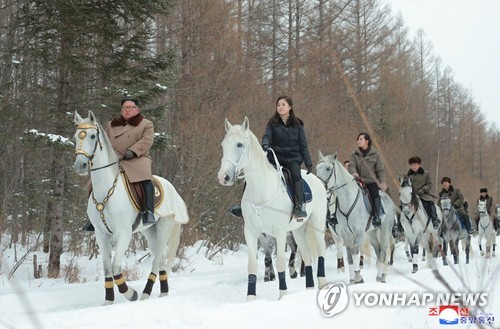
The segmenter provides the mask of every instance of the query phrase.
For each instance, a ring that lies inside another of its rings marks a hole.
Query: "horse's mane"
[[[419,206],[419,199],[417,193],[412,193],[412,195],[411,202],[415,209],[416,210],[418,210]],[[410,179],[406,174],[403,178],[401,183],[400,186],[402,188],[406,187],[414,189],[410,186],[409,180],[410,182]]]
[[[274,168],[267,158],[264,151],[263,153],[261,144],[253,132],[248,128],[248,135],[250,139],[250,155],[252,159],[256,159],[263,167],[274,170]],[[240,125],[234,125],[232,129],[228,131],[228,136],[232,136],[232,135],[236,136],[243,135],[245,140],[245,129]]]

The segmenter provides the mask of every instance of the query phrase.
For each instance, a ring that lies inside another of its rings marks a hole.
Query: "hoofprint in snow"
[[[8,279],[9,272],[14,265],[14,251],[2,246],[0,274],[0,328],[107,328],[253,328],[384,328],[449,328],[438,323],[440,316],[429,316],[430,309],[439,306],[434,300],[421,306],[415,300],[408,305],[386,306],[372,306],[376,297],[389,293],[435,296],[439,293],[487,293],[487,305],[480,309],[469,307],[470,312],[474,314],[484,313],[494,316],[494,325],[484,324],[488,328],[500,327],[499,257],[487,259],[478,255],[477,238],[472,238],[471,264],[466,265],[462,258],[459,265],[443,266],[440,260],[436,261],[438,272],[451,287],[451,292],[424,263],[418,273],[412,274],[401,243],[396,244],[395,263],[391,268],[387,283],[375,282],[377,270],[373,253],[364,259],[365,284],[348,286],[349,306],[342,312],[330,317],[323,316],[317,300],[317,290],[305,290],[303,278],[289,280],[289,294],[278,301],[277,282],[263,282],[264,269],[263,254],[259,254],[258,300],[246,303],[246,281],[247,251],[244,245],[237,251],[227,251],[216,255],[209,260],[206,255],[212,255],[201,242],[184,250],[184,258],[176,261],[180,269],[170,275],[170,292],[167,297],[158,298],[159,291],[154,290],[150,300],[129,302],[119,294],[113,306],[102,306],[102,264],[99,258],[90,260],[85,256],[63,255],[62,264],[77,264],[80,279],[85,283],[68,284],[64,279],[33,279],[31,257]],[[336,272],[336,247],[331,245],[326,252],[326,278],[329,283],[349,282],[349,274]],[[128,269],[129,276],[146,277],[150,269],[151,258],[146,257],[140,263],[136,261],[148,252],[142,252],[128,256],[124,268]],[[140,290],[144,285],[144,280],[134,281],[129,279],[129,285]],[[478,327],[459,323],[452,328]],[[44,253],[38,253],[39,261],[49,258]],[[23,255],[26,250],[17,250],[18,255]]]

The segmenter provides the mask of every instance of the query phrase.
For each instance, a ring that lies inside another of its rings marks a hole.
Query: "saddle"
[[[293,183],[291,179],[291,175],[288,169],[284,167],[282,167],[283,177],[284,178],[283,182],[284,182],[287,189],[288,196],[293,203],[294,199],[294,194]],[[312,201],[312,192],[310,187],[307,182],[303,179],[304,189],[304,194],[303,201],[304,203],[308,203]]]
[[[365,184],[364,181],[359,178],[355,178],[355,180],[361,190],[363,199],[367,212],[371,214],[372,212],[373,201]]]
[[[125,184],[125,188],[131,202],[136,210],[139,211],[143,210],[145,207],[145,198],[144,189],[142,183],[138,182],[131,183],[128,178],[125,172],[122,171],[121,173],[123,180]],[[164,192],[162,187],[158,180],[153,176],[153,183],[155,191],[154,204],[155,210],[157,209],[163,200],[164,196]]]

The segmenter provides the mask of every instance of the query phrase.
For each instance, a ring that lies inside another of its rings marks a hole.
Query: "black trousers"
[[[370,196],[372,200],[372,201],[380,197],[379,192],[379,188],[377,183],[367,183],[366,186],[369,192]]]
[[[301,163],[297,161],[293,161],[291,162],[280,162],[282,166],[286,168],[290,171],[291,177],[293,184],[297,183],[298,182],[302,179],[301,174]]]

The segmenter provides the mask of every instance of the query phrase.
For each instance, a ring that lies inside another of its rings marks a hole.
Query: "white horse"
[[[477,209],[479,214],[478,231],[478,241],[480,253],[481,256],[484,256],[485,254],[482,248],[482,240],[484,236],[486,243],[486,258],[490,258],[491,254],[495,258],[495,243],[496,239],[494,227],[487,210],[486,200],[478,200]],[[493,245],[493,252],[490,251]]]
[[[442,197],[440,201],[440,205],[443,217],[442,228],[442,233],[441,235],[444,241],[443,248],[446,254],[446,246],[449,245],[454,259],[454,265],[459,263],[459,240],[465,240],[466,264],[469,264],[469,257],[471,237],[467,232],[466,228],[461,225],[458,212],[452,207],[452,203],[450,197]],[[447,265],[446,261],[445,265]]]
[[[350,283],[364,283],[363,278],[360,273],[360,248],[364,241],[366,231],[377,258],[378,271],[376,279],[379,282],[386,282],[387,266],[390,256],[389,250],[391,243],[395,212],[394,204],[388,195],[382,191],[380,194],[384,211],[380,228],[376,229],[369,221],[371,214],[367,209],[363,200],[361,188],[352,176],[338,160],[338,154],[325,156],[319,151],[319,162],[316,168],[317,176],[323,181],[329,195],[335,192],[337,205],[336,213],[338,222],[336,233],[341,236],[346,247],[350,276]]]
[[[286,294],[287,287],[285,277],[286,262],[285,255],[286,236],[288,231],[292,231],[305,264],[306,278],[306,288],[314,288],[314,282],[312,272],[312,255],[318,255],[318,287],[323,287],[326,283],[324,265],[325,242],[324,238],[326,211],[326,193],[320,180],[313,174],[306,175],[302,170],[302,177],[309,185],[312,191],[313,199],[306,205],[308,217],[299,222],[296,218],[291,216],[293,204],[287,192],[279,170],[275,169],[269,162],[257,138],[249,129],[249,121],[246,117],[242,125],[232,125],[226,118],[225,123],[226,134],[222,142],[223,155],[218,176],[220,184],[227,186],[233,185],[242,171],[247,184],[243,196],[241,205],[244,221],[244,233],[248,251],[248,281],[247,300],[254,300],[256,296],[257,250],[257,239],[262,232],[275,236],[277,244],[277,265],[279,284],[280,298]]]
[[[95,234],[102,256],[105,280],[105,305],[112,304],[114,300],[114,282],[125,298],[131,301],[137,300],[138,296],[136,291],[127,285],[121,271],[122,258],[129,245],[133,232],[140,231],[145,235],[151,252],[153,256],[152,268],[142,295],[140,299],[147,299],[151,294],[152,289],[158,275],[160,280],[160,297],[168,294],[168,285],[167,276],[176,253],[180,239],[181,225],[189,221],[186,205],[173,186],[166,180],[157,176],[153,177],[160,182],[164,194],[164,198],[155,210],[155,216],[158,220],[155,225],[144,227],[139,219],[137,230],[133,231],[133,226],[139,212],[130,200],[124,182],[124,177],[120,169],[119,161],[107,135],[102,127],[97,121],[93,112],[89,111],[88,117],[84,119],[75,111],[74,121],[77,125],[75,136],[76,145],[74,169],[80,175],[84,176],[90,172],[93,189],[88,201],[87,212],[89,218],[95,229]],[[115,252],[113,257],[112,250],[114,244]]]
[[[411,257],[413,261],[413,273],[418,272],[418,262],[419,244],[425,250],[430,267],[435,268],[434,257],[437,253],[439,243],[440,227],[434,229],[433,225],[423,206],[423,204],[419,197],[413,193],[411,178],[407,178],[399,177],[400,186],[399,191],[399,198],[402,211],[401,212],[400,220],[404,230],[406,238],[411,247]],[[442,221],[442,216],[440,208],[436,207],[438,218]],[[443,255],[443,262],[445,262],[445,258]]]

